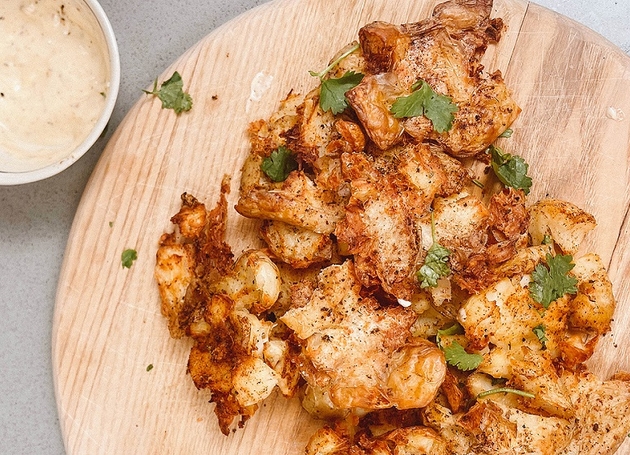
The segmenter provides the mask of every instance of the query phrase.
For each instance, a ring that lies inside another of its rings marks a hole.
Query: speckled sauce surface
[[[71,224],[83,190],[108,139],[141,94],[164,69],[185,51],[221,24],[238,15],[265,2],[253,1],[183,0],[176,4],[160,0],[153,2],[132,2],[120,0],[102,0],[101,4],[108,15],[116,34],[121,55],[122,77],[119,99],[106,135],[77,163],[59,175],[40,182],[12,187],[0,187],[0,304],[3,316],[0,320],[0,453],[15,454],[64,454],[64,450],[54,396],[51,360],[51,328],[57,282]],[[627,26],[627,19],[630,15],[630,2],[622,0],[538,0],[539,4],[582,23],[599,33],[626,52],[630,54],[630,30]]]

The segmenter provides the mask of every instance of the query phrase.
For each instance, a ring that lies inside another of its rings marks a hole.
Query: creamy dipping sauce
[[[98,120],[104,107],[109,86],[109,59],[106,41],[100,26],[90,9],[82,0],[0,0],[0,172],[23,172],[39,169],[62,160],[84,141]]]

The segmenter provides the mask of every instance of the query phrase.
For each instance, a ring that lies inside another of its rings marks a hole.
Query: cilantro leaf
[[[537,337],[541,344],[543,349],[547,348],[546,347],[546,343],[548,340],[546,336],[546,330],[543,324],[539,324],[539,325],[533,328],[532,330],[533,332]]]
[[[448,276],[451,272],[448,262],[451,251],[438,243],[434,242],[429,249],[426,255],[424,264],[417,273],[418,280],[421,282],[421,288],[436,287],[439,279]]]
[[[355,42],[347,47],[342,53],[323,70],[319,72],[309,71],[310,75],[319,78],[321,82],[319,103],[322,110],[325,112],[329,110],[335,115],[345,110],[348,106],[348,102],[345,96],[346,92],[359,84],[365,75],[351,71],[347,71],[342,77],[338,78],[325,79],[326,75],[345,58],[360,48],[360,44]]]
[[[518,395],[523,397],[530,398],[535,398],[535,394],[528,392],[522,390],[504,387],[492,389],[479,393],[477,396],[478,399],[484,398],[490,395],[500,393],[510,393]]]
[[[509,138],[512,136],[513,132],[514,131],[510,128],[507,128],[504,132],[499,135],[500,138]]]
[[[553,256],[547,252],[546,259],[548,267],[543,264],[538,264],[535,268],[532,274],[533,282],[529,285],[530,294],[534,300],[547,309],[552,302],[568,293],[573,294],[577,293],[577,279],[567,274],[574,266],[571,255],[557,255]]]
[[[178,115],[182,112],[190,110],[192,107],[192,100],[191,96],[183,91],[183,82],[180,74],[176,70],[170,78],[162,83],[159,90],[157,88],[157,78],[154,83],[154,87],[152,91],[142,90],[147,94],[156,96],[161,100],[163,109],[173,109]]]
[[[334,60],[323,70],[319,72],[309,71],[309,74],[314,77],[318,77],[322,81],[325,75],[329,72],[336,66],[344,59],[351,54],[360,48],[360,44],[355,41],[349,45],[344,48],[343,52]]]
[[[420,81],[413,86],[418,88],[410,95],[397,98],[391,107],[390,112],[397,118],[404,118],[415,117],[425,115],[432,123],[434,128],[437,132],[442,133],[451,129],[454,118],[453,114],[458,111],[458,107],[452,101],[450,97],[436,93],[425,81]]]
[[[122,268],[130,268],[135,260],[137,260],[137,254],[136,250],[132,249],[126,249],[122,252],[121,257]]]
[[[437,242],[436,237],[435,224],[433,214],[431,212],[431,228],[433,243],[427,252],[423,266],[417,271],[417,278],[420,282],[422,288],[432,287],[436,287],[440,278],[448,276],[451,272],[448,263],[451,251],[444,247]]]
[[[442,336],[450,336],[454,335],[463,334],[465,333],[463,328],[460,324],[456,322],[451,326],[447,328],[443,329],[438,329],[437,334],[437,339],[439,345],[441,335]]]
[[[454,340],[451,344],[445,347],[439,346],[443,351],[448,364],[457,368],[462,371],[469,371],[478,367],[483,360],[483,356],[479,354],[471,354],[466,351],[463,346]]]
[[[522,157],[505,153],[498,147],[491,145],[489,149],[492,157],[491,165],[498,179],[505,185],[517,189],[522,189],[528,195],[532,184],[532,179],[527,175],[528,169],[528,165]]]
[[[297,169],[297,163],[290,150],[284,146],[280,146],[275,150],[271,152],[270,156],[265,158],[261,164],[261,169],[273,182],[281,182],[287,179],[290,172]]]
[[[323,80],[321,84],[320,93],[320,106],[324,112],[330,110],[335,115],[345,110],[348,106],[348,102],[345,96],[346,92],[359,84],[365,75],[348,70],[342,77]]]

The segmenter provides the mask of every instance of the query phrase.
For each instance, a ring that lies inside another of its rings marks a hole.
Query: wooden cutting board
[[[399,23],[417,21],[430,15],[435,0],[279,0],[256,8],[212,32],[165,70],[160,81],[179,71],[195,103],[192,110],[177,117],[171,110],[162,110],[158,99],[142,96],[113,135],[86,188],[71,231],[57,293],[53,332],[53,367],[60,422],[68,454],[300,454],[311,433],[321,424],[307,418],[298,401],[272,396],[244,428],[226,438],[219,431],[207,392],[197,392],[185,371],[190,344],[171,339],[159,310],[157,289],[153,279],[154,258],[160,233],[171,229],[169,219],[179,208],[181,192],[188,191],[212,207],[224,174],[233,174],[230,208],[236,201],[240,167],[248,149],[245,133],[248,122],[268,116],[290,89],[305,93],[318,83],[307,71],[322,69],[337,50],[356,38],[358,29],[373,19]],[[630,58],[595,33],[544,8],[519,0],[497,0],[494,15],[503,17],[509,29],[499,45],[489,50],[485,67],[502,71],[523,111],[504,149],[526,157],[534,183],[531,201],[546,195],[570,200],[595,215],[600,225],[587,240],[587,248],[600,254],[609,269],[619,303],[612,333],[604,339],[590,365],[605,378],[619,369],[630,370],[630,280],[630,224],[628,219],[630,168]],[[229,211],[228,239],[236,252],[257,245],[256,224]],[[120,253],[127,248],[137,249],[138,259],[129,270],[121,267]],[[620,452],[630,453],[628,442]]]

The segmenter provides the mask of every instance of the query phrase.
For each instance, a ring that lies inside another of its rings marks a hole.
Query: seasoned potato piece
[[[357,274],[365,287],[380,286],[388,293],[399,299],[409,300],[418,289],[415,277],[418,247],[412,221],[405,209],[405,199],[397,190],[384,182],[380,183],[357,182],[353,183],[353,194],[344,220],[338,223],[335,233],[338,239],[347,246],[347,252],[354,255]]]
[[[381,286],[383,290],[396,298],[407,300],[418,290],[417,281],[415,277],[418,248],[413,219],[405,193],[397,183],[379,170],[374,162],[357,154],[348,154],[343,157],[346,170],[344,174],[350,178],[360,170],[370,174],[367,177],[352,179],[350,185],[352,195],[345,209],[345,218],[338,223],[335,234],[340,243],[345,245],[348,253],[354,255],[357,276],[365,287]]]
[[[265,253],[259,250],[252,250],[244,253],[239,257],[230,273],[211,286],[212,292],[219,293],[224,293],[234,301],[237,309],[246,309],[258,314],[270,308],[276,301],[279,295],[281,283],[277,267]]]
[[[312,164],[316,162],[318,158],[326,154],[326,150],[332,141],[340,138],[335,126],[336,119],[330,110],[325,112],[321,109],[319,102],[319,88],[311,91],[306,97],[303,104],[299,107],[299,116],[297,132],[297,138],[291,138],[289,146],[301,158],[305,161]]]
[[[509,377],[509,383],[511,387],[534,394],[534,398],[524,398],[519,400],[524,409],[537,414],[553,415],[567,419],[573,417],[574,411],[572,402],[569,393],[560,381],[550,356],[546,355],[544,351],[534,351],[524,346],[511,355],[510,362],[511,375]]]
[[[421,408],[427,406],[434,398],[446,377],[446,366],[443,353],[434,343],[421,339],[415,339],[393,353],[389,366],[390,374],[387,380],[388,390],[387,394],[392,404],[399,409]]]
[[[489,212],[480,199],[464,191],[463,192],[444,198],[439,197],[434,200],[433,211],[436,239],[440,244],[454,249],[461,246],[480,245],[485,242],[485,230],[488,224]]]
[[[171,218],[171,222],[177,225],[180,234],[184,237],[190,239],[198,238],[201,234],[208,221],[208,215],[204,204],[201,203],[192,196],[186,193],[182,194],[182,206],[179,212]]]
[[[490,376],[497,379],[502,378],[506,379],[512,377],[512,359],[510,350],[497,346],[484,355],[484,359],[477,369],[477,372],[485,373]]]
[[[524,277],[516,276],[511,279],[507,278],[502,279],[478,294],[470,297],[462,305],[459,312],[458,319],[466,331],[466,335],[473,349],[482,349],[491,344],[509,351],[515,346],[525,346],[536,351],[543,349],[543,344],[534,330],[537,327],[544,327],[545,341],[544,347],[554,359],[563,355],[569,331],[567,320],[569,316],[571,299],[568,294],[556,300],[544,312],[542,306],[533,300],[527,287],[529,283],[529,276]]]
[[[333,243],[329,235],[319,234],[309,230],[277,221],[270,221],[264,223],[261,229],[261,235],[275,257],[295,268],[306,268],[312,265],[332,260],[333,250]]]
[[[392,24],[378,21],[363,26],[359,31],[359,36],[361,47],[366,63],[366,71],[372,74],[388,72],[392,69],[395,64],[404,58],[411,43],[410,35],[405,33],[402,27]]]
[[[227,203],[225,195],[229,192],[229,177],[224,177],[217,206],[210,211],[192,195],[185,193],[181,195],[182,204],[179,212],[170,219],[176,226],[175,232],[161,235],[155,261],[154,275],[160,293],[162,314],[167,318],[170,335],[174,338],[180,338],[185,335],[190,325],[201,319],[200,312],[203,306],[205,282],[226,274],[232,264],[232,253],[230,247],[224,241],[227,216]]]
[[[194,250],[192,245],[173,244],[171,245],[163,243],[158,250],[156,256],[156,264],[154,272],[160,294],[162,315],[168,319],[169,332],[173,338],[181,338],[185,333],[185,326],[187,321],[186,312],[186,293],[194,278]]]
[[[539,306],[530,298],[528,290],[506,278],[498,282],[480,294],[472,296],[462,305],[458,319],[466,331],[466,335],[474,349],[482,349],[490,343],[505,349],[509,349],[513,343],[524,344],[530,346],[541,346],[539,341],[532,329],[542,323],[542,319],[538,310]]]
[[[610,324],[616,305],[612,290],[612,286],[605,268],[598,255],[592,253],[576,258],[572,273],[578,280],[578,293],[571,303],[571,313],[568,322],[575,328],[594,331],[600,335],[610,330]]]
[[[273,339],[265,343],[263,349],[263,357],[265,361],[276,373],[276,379],[280,390],[285,397],[292,397],[296,393],[300,376],[299,369],[297,365],[297,354],[293,352],[289,343],[285,340]]]
[[[572,375],[567,372],[560,378],[566,389],[570,391],[572,401],[575,406],[577,423],[579,422],[575,435],[565,449],[556,453],[563,455],[613,455],[626,438],[630,431],[630,421],[627,417],[627,411],[630,406],[630,376],[623,374],[606,381],[599,380],[593,374],[585,372]]]
[[[304,342],[303,353],[307,382],[316,388],[320,388],[328,394],[333,405],[341,409],[357,407],[372,409],[391,407],[392,401],[388,394],[387,380],[389,367],[394,352],[403,347],[407,338],[410,334],[409,329],[415,318],[414,313],[401,307],[381,308],[374,299],[360,296],[361,287],[355,275],[351,260],[341,265],[332,265],[323,270],[319,277],[318,286],[304,305],[290,309],[281,319]],[[407,358],[403,357],[400,363],[403,369],[413,369],[419,360],[418,365],[424,365],[416,353],[410,352]],[[428,385],[436,380],[430,373]],[[415,372],[419,381],[423,379],[420,372]],[[434,363],[430,362],[425,366],[435,368]]]
[[[258,404],[270,395],[277,383],[277,378],[274,370],[267,365],[263,360],[257,357],[248,357],[237,364],[233,373],[233,387],[234,395],[241,406],[246,407]]]
[[[313,418],[330,421],[340,421],[349,416],[353,410],[349,409],[339,409],[332,401],[329,392],[312,384],[308,384],[305,388],[302,400],[302,406]]]
[[[476,453],[488,454],[495,453],[555,455],[567,446],[573,435],[574,425],[571,421],[557,417],[549,417],[528,413],[514,408],[508,407],[500,403],[488,399],[478,402],[459,420],[461,425],[476,436],[479,445],[474,449]]]
[[[339,78],[349,71],[365,74],[366,72],[366,62],[361,48],[360,47],[348,55],[340,61],[338,63],[335,67],[331,69],[328,75],[331,78]],[[353,41],[338,51],[330,60],[331,62],[336,60],[340,56],[347,53],[350,49],[356,46],[357,42]]]
[[[282,145],[286,145],[286,136],[287,132],[294,128],[298,121],[298,107],[304,102],[304,96],[291,92],[280,104],[278,109],[272,114],[268,120],[259,120],[250,124],[249,129],[249,137],[252,150],[252,155],[263,156],[268,156],[270,151]]]
[[[382,73],[374,75],[366,75],[360,84],[346,92],[346,97],[363,125],[368,136],[381,150],[385,150],[400,142],[404,131],[402,122],[391,113],[390,109],[396,98],[403,94],[403,90],[399,85],[397,77],[392,73]]]
[[[566,254],[575,255],[587,233],[596,227],[596,222],[593,216],[569,202],[553,199],[544,199],[534,204],[530,209],[531,218],[529,227],[529,231],[533,245],[540,245],[544,240],[549,235],[556,245]]]
[[[446,455],[450,453],[447,449],[447,445],[443,438],[430,428],[420,427],[408,427],[394,430],[383,437],[384,440],[394,444],[394,448],[391,454],[400,455]]]
[[[545,260],[547,254],[552,254],[552,249],[551,245],[538,245],[519,249],[515,256],[498,266],[495,270],[495,274],[497,278],[520,276],[528,275],[532,273],[536,266],[536,265]]]
[[[435,400],[423,410],[423,418],[425,425],[437,431],[447,444],[449,453],[454,454],[471,454],[476,453],[471,448],[477,445],[477,439],[459,423],[460,414],[456,415],[447,407],[442,405]]]
[[[321,234],[329,234],[333,232],[338,221],[342,219],[343,213],[343,207],[326,197],[310,178],[300,171],[293,171],[284,182],[267,187],[255,188],[244,194],[242,193],[235,208],[240,214],[246,217],[282,221],[295,226],[300,226]]]
[[[311,436],[306,447],[305,455],[339,455],[346,454],[350,446],[348,439],[333,430],[332,428],[324,427],[319,430]]]
[[[457,103],[459,108],[454,115],[453,127],[444,135],[431,130],[429,137],[439,142],[451,155],[462,158],[479,155],[485,151],[490,144],[511,125],[520,112],[520,108],[513,99],[503,80],[501,73],[497,71],[483,80],[475,90],[469,100]],[[409,131],[411,124],[421,117],[416,117],[405,121],[404,126]]]

